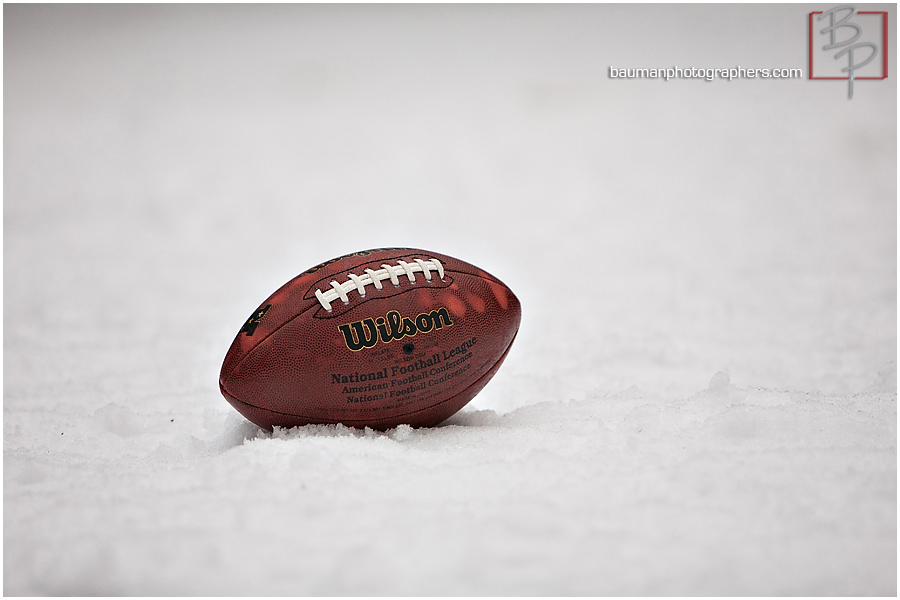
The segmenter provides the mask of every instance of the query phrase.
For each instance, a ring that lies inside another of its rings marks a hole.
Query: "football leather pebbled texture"
[[[436,426],[462,408],[489,382],[505,358],[518,331],[522,311],[518,299],[506,285],[482,269],[443,254],[410,248],[380,248],[353,253],[316,265],[286,283],[262,303],[240,329],[224,360],[219,379],[221,393],[244,417],[263,428],[340,423],[351,427],[383,430],[406,424],[416,427]]]

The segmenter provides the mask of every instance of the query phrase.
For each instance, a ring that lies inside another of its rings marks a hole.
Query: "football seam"
[[[303,416],[290,413],[284,413],[255,405],[241,399],[227,389],[227,384],[230,377],[249,357],[262,343],[291,322],[317,306],[317,303],[312,303],[309,307],[298,313],[283,323],[278,327],[259,340],[253,347],[248,350],[240,361],[219,381],[222,389],[228,391],[229,395],[236,400],[251,407],[261,410],[267,410],[274,413],[289,416],[304,418]],[[478,274],[469,273],[464,271],[455,271],[445,270],[445,273],[454,273],[474,277],[488,281],[492,280],[506,286],[494,278],[488,279]],[[517,330],[513,337],[501,356],[505,356],[517,334]]]
[[[295,319],[301,316],[316,306],[313,302],[309,307],[301,311],[258,340],[230,370],[227,375],[222,374],[221,381],[223,387],[229,378],[252,353],[263,343],[269,338]]]

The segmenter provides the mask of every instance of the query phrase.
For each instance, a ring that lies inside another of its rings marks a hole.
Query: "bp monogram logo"
[[[848,98],[853,99],[855,81],[863,80],[879,80],[887,78],[888,71],[886,46],[887,38],[887,12],[859,11],[853,5],[841,5],[828,10],[809,13],[809,71],[811,80],[848,80]]]

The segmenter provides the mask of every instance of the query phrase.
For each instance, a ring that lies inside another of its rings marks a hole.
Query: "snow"
[[[896,368],[896,60],[884,81],[857,81],[851,102],[844,83],[797,80],[610,80],[608,67],[807,67],[806,5],[564,5],[344,6],[6,5],[4,14],[4,595],[897,595]],[[498,375],[471,404],[439,428],[377,432],[323,425],[264,433],[233,411],[216,389],[221,359],[246,316],[273,290],[310,265],[355,250],[396,244],[431,249],[477,264],[504,280],[522,300],[523,320],[518,339]],[[878,7],[889,12],[890,47],[895,48],[896,6]]]

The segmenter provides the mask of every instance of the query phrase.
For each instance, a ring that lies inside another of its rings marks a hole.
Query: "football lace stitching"
[[[432,281],[432,270],[437,273],[440,279],[444,280],[444,270],[440,261],[434,257],[427,260],[415,259],[410,263],[398,258],[396,267],[383,263],[380,270],[365,269],[363,275],[349,274],[347,281],[340,283],[334,280],[330,282],[330,288],[324,290],[316,289],[315,296],[326,311],[332,312],[331,303],[339,298],[345,305],[349,303],[348,292],[357,291],[362,299],[366,296],[365,286],[372,284],[378,290],[383,289],[382,281],[389,280],[395,287],[399,287],[400,283],[399,277],[405,275],[410,283],[415,283],[415,273],[422,273],[427,281]]]

